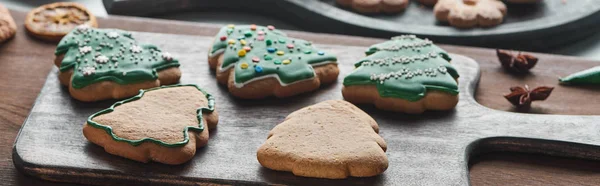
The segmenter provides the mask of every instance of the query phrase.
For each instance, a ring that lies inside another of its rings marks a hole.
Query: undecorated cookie
[[[6,8],[1,4],[0,5],[0,43],[3,43],[8,40],[14,37],[17,28],[13,18],[10,13],[8,9]]]
[[[470,28],[478,26],[489,27],[498,25],[502,23],[507,11],[506,5],[502,2],[498,0],[439,0],[434,9],[434,13],[437,20],[443,22],[447,22],[452,26],[460,28]]]
[[[180,164],[189,160],[195,155],[196,149],[207,144],[209,137],[209,129],[215,128],[218,122],[218,118],[213,97],[195,85],[173,85],[160,87],[142,91],[136,96],[116,103],[109,108],[101,111],[90,116],[83,128],[83,134],[89,141],[103,147],[108,153],[142,162],[154,161],[166,164]]]
[[[420,39],[413,35],[405,35],[391,38],[392,40],[371,46],[366,52],[367,57],[360,60],[355,64],[356,69],[344,78],[342,93],[344,99],[355,104],[374,104],[378,109],[415,114],[421,113],[427,110],[452,110],[458,102],[458,87],[457,80],[459,76],[456,70],[450,63],[451,59],[447,53],[427,39]]]
[[[409,0],[336,0],[337,3],[341,5],[346,7],[350,7],[355,10],[362,13],[378,13],[382,12],[387,13],[395,13],[402,12],[409,4]]]
[[[265,143],[258,149],[257,158],[261,165],[270,169],[281,171],[288,171],[298,176],[335,179],[341,179],[349,177],[368,177],[378,175],[384,172],[388,166],[388,160],[385,152],[387,147],[385,141],[378,134],[379,128],[376,122],[368,115],[352,104],[341,100],[330,100],[306,107],[292,113],[286,117],[285,121],[271,130]]]
[[[257,99],[270,96],[287,97],[318,89],[321,84],[327,84],[335,81],[339,73],[335,56],[314,47],[311,42],[287,37],[284,33],[271,26],[265,27],[253,25],[238,26],[229,25],[222,28],[217,35],[208,54],[208,61],[211,68],[216,70],[216,77],[218,82],[227,85],[230,93],[236,97],[248,99]]]
[[[108,99],[121,99],[136,95],[140,89],[144,89],[177,83],[182,75],[179,69],[179,62],[170,53],[161,51],[158,47],[151,45],[138,44],[129,32],[115,29],[96,29],[84,26],[80,26],[63,38],[55,51],[55,64],[59,69],[59,79],[62,84],[69,87],[69,91],[72,97],[81,101],[96,101]]]
[[[95,16],[82,5],[78,3],[68,2],[55,2],[57,3],[46,4],[30,11],[26,16],[25,23],[26,30],[32,35],[40,39],[54,42],[59,41],[67,34],[80,25],[86,25],[90,27],[98,27],[97,21]]]

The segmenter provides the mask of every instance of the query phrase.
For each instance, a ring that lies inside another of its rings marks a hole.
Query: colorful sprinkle
[[[264,36],[258,36],[256,39],[259,41],[264,41]]]
[[[260,36],[264,35],[266,33],[262,31],[258,31],[257,34]]]
[[[244,63],[241,63],[240,67],[243,69],[247,69],[249,66],[246,62],[242,62]]]
[[[276,28],[274,26],[270,25],[269,25],[266,27],[270,30],[274,30]]]
[[[280,56],[284,55],[286,53],[283,51],[278,51],[276,54]]]
[[[280,41],[278,42],[283,44],[286,43],[286,40],[282,39],[277,40]]]
[[[273,42],[270,40],[266,40],[266,45],[268,46],[272,45]]]
[[[306,54],[311,54],[313,52],[311,50],[307,50],[303,52]]]
[[[234,24],[230,24],[228,25],[227,26],[227,27],[232,29],[236,27],[235,26]]]
[[[255,71],[258,73],[262,73],[263,72],[263,68],[260,66],[255,66]]]
[[[272,58],[272,57],[268,55],[266,55],[265,54],[264,59],[268,61],[273,59]]]
[[[253,30],[253,31],[257,29],[257,26],[255,24],[251,24],[253,25],[250,25],[250,29]]]
[[[279,65],[283,63],[279,60],[275,60],[274,63],[274,64]]]
[[[233,29],[227,29],[227,34],[230,35],[233,31]]]
[[[240,57],[244,57],[246,55],[246,51],[244,50],[239,50],[238,53],[239,58]]]
[[[230,39],[229,41],[228,39],[228,44],[231,45],[236,43],[236,41],[232,39]]]
[[[252,37],[252,33],[249,31],[248,31],[244,33],[244,36],[247,37]]]
[[[225,36],[221,36],[220,39],[222,41],[224,41],[228,38]]]
[[[288,44],[287,47],[289,49],[293,49],[295,46],[292,44]]]
[[[319,55],[323,55],[326,54],[322,51],[319,51],[318,54]]]
[[[242,45],[246,45],[248,43],[244,40],[240,40],[240,44]]]
[[[246,46],[242,48],[244,49],[244,50],[248,52],[253,48]]]
[[[283,64],[290,64],[291,62],[292,61],[288,59],[284,59],[286,60],[283,60]]]
[[[252,60],[253,62],[258,63],[260,60],[261,59],[257,57],[253,57]]]
[[[269,47],[271,48],[267,48],[267,50],[269,53],[273,53],[278,49],[273,48]]]

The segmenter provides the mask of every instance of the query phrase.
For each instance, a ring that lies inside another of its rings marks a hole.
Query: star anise
[[[497,55],[502,66],[507,70],[514,73],[525,73],[527,72],[537,64],[538,60],[538,58],[528,54],[523,54],[519,51],[516,56],[510,51],[505,50],[497,49]]]
[[[521,111],[527,111],[530,109],[532,101],[544,100],[548,98],[553,91],[554,87],[550,87],[544,86],[538,87],[532,90],[529,89],[528,85],[525,85],[525,87],[516,86],[510,88],[511,93],[504,95],[504,97]]]

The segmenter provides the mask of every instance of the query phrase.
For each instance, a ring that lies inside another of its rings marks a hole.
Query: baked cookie
[[[335,179],[341,179],[349,177],[368,177],[378,175],[384,172],[388,166],[388,160],[385,152],[387,147],[383,138],[378,135],[379,130],[378,125],[371,117],[352,104],[341,100],[330,100],[306,107],[292,113],[286,117],[285,121],[271,130],[266,141],[257,151],[257,158],[262,166],[279,171],[288,171],[298,176]]]
[[[597,66],[592,68],[578,72],[575,73],[563,78],[560,78],[559,81],[561,84],[570,85],[599,85],[600,83],[600,66]]]
[[[195,85],[171,85],[141,91],[137,96],[118,102],[106,109],[92,115],[88,119],[83,128],[83,134],[89,141],[103,147],[108,153],[141,162],[155,161],[166,164],[180,164],[189,160],[195,155],[196,149],[207,144],[209,137],[209,129],[215,128],[218,122],[218,118],[213,97]]]
[[[409,0],[336,0],[337,3],[341,5],[346,7],[350,7],[355,10],[361,13],[381,13],[379,12],[388,13],[395,13],[402,12],[409,4]]]
[[[443,22],[447,22],[452,26],[460,28],[471,28],[476,26],[489,27],[498,25],[502,23],[507,11],[507,8],[505,4],[498,0],[441,0],[434,6],[434,13],[437,20]]]
[[[68,33],[78,26],[85,25],[92,27],[98,27],[98,25],[95,16],[82,5],[77,3],[69,2],[58,2],[56,3],[46,4],[34,9],[27,14],[25,21],[25,27],[28,32],[31,35],[40,39],[50,41],[59,41]]]
[[[231,94],[239,98],[252,99],[258,99],[273,95],[277,97],[287,97],[315,90],[322,84],[335,82],[339,73],[335,56],[319,50],[309,42],[302,40],[290,38],[272,26],[265,27],[253,25],[240,26],[228,25],[220,30],[216,37],[208,54],[209,67],[216,70],[216,77],[219,83],[227,85]]]
[[[109,99],[119,99],[136,95],[140,89],[145,89],[178,82],[181,75],[178,60],[167,52],[163,52],[155,46],[138,44],[128,32],[115,29],[95,29],[81,25],[71,32],[60,41],[55,52],[55,64],[59,69],[59,79],[62,84],[69,87],[69,91],[72,97],[81,101],[95,101]]]
[[[8,40],[14,37],[17,28],[13,18],[10,13],[8,9],[6,8],[1,4],[0,5],[0,43],[3,43]]]
[[[379,109],[416,114],[429,110],[449,110],[454,108],[458,102],[458,89],[457,80],[459,76],[456,70],[450,63],[451,59],[447,53],[426,39],[420,39],[413,35],[394,37],[389,41],[371,46],[366,52],[366,57],[355,63],[356,69],[344,78],[342,93],[346,100],[356,104],[368,103],[373,104]]]

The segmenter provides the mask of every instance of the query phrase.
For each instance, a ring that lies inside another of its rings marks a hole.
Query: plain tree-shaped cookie
[[[507,11],[507,8],[505,4],[499,0],[439,0],[434,8],[434,12],[435,16],[438,21],[447,22],[454,27],[465,28],[469,28],[478,26],[489,27],[497,25],[502,23]]]
[[[385,152],[387,147],[385,141],[378,134],[379,128],[376,122],[368,115],[352,104],[341,100],[330,100],[306,107],[292,113],[280,124],[271,130],[265,143],[258,149],[257,158],[261,165],[270,169],[281,171],[288,171],[298,176],[337,179],[341,179],[349,177],[371,177],[382,173],[388,168],[388,160]]]

